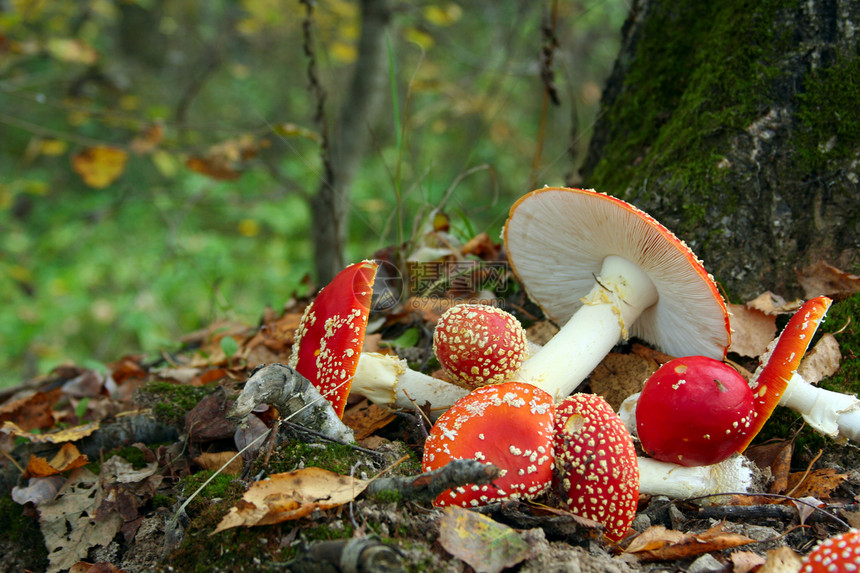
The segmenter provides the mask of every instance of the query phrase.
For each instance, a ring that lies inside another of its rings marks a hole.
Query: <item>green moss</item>
[[[622,89],[610,109],[608,144],[587,182],[600,190],[639,202],[652,200],[647,181],[660,180],[660,187],[684,189],[684,203],[678,207],[681,222],[678,233],[702,227],[710,205],[720,202],[723,209],[738,207],[725,204],[726,198],[714,192],[729,172],[720,165],[724,158],[718,145],[724,142],[725,133],[742,133],[751,122],[765,114],[779,75],[774,66],[791,44],[788,32],[774,23],[775,14],[798,3],[772,0],[757,2],[705,3],[665,3],[651,5],[638,41],[635,60],[631,61]]]
[[[0,531],[0,553],[4,553],[4,565],[10,570],[22,570],[42,571],[46,570],[48,563],[47,549],[36,518],[26,515],[26,508],[13,501],[10,495],[0,496],[0,520],[4,524]]]
[[[398,503],[402,501],[402,495],[400,492],[393,490],[383,490],[376,493],[372,496],[373,500],[379,503]]]
[[[812,72],[805,82],[804,90],[797,98],[798,104],[796,113],[799,123],[799,129],[795,139],[797,146],[797,160],[800,167],[806,172],[819,173],[828,171],[827,162],[854,156],[860,143],[860,120],[853,111],[860,108],[860,61],[856,58],[842,58],[831,67]]]
[[[147,463],[144,452],[137,447],[129,446],[110,451],[105,457],[105,461],[115,456],[121,457],[128,462],[131,463],[133,468],[137,470],[145,467]]]
[[[352,468],[360,461],[366,460],[365,454],[347,445],[328,443],[308,443],[296,441],[283,444],[276,448],[265,467],[262,459],[258,460],[255,471],[266,471],[270,473],[277,473],[288,472],[303,467],[318,467],[338,474],[349,475]]]
[[[203,500],[209,500],[217,498],[222,499],[238,499],[245,491],[244,485],[233,476],[221,473],[215,476],[202,490],[197,497]],[[182,477],[177,489],[187,496],[191,495],[213,475],[215,471],[209,470],[204,470],[197,473]]]
[[[145,385],[136,393],[136,399],[138,403],[151,407],[155,416],[159,419],[174,426],[183,427],[185,414],[195,406],[201,400],[217,388],[216,383],[201,387],[162,381],[155,381]]]
[[[845,393],[860,394],[860,292],[844,300],[833,304],[821,327],[821,331],[833,333],[840,347],[842,358],[839,370],[831,377],[822,381],[820,385],[828,389]]]

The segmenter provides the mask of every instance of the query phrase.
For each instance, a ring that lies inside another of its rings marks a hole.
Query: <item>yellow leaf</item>
[[[93,422],[59,431],[43,434],[34,434],[23,430],[16,424],[6,420],[0,428],[1,432],[17,437],[23,437],[34,443],[59,443],[76,441],[90,435],[99,428],[99,422]]]
[[[457,4],[452,2],[442,5],[435,4],[425,7],[423,11],[424,18],[429,22],[438,26],[449,26],[458,21],[462,15],[462,8]]]
[[[98,59],[98,53],[93,47],[81,40],[76,38],[55,38],[48,41],[47,49],[48,53],[54,58],[60,61],[88,65],[92,65],[96,63]]]
[[[51,461],[31,454],[26,470],[26,476],[31,477],[46,477],[59,474],[66,471],[84,466],[89,462],[87,456],[83,454],[71,443],[65,443]]]
[[[41,142],[40,150],[43,155],[50,156],[58,156],[63,154],[67,151],[68,145],[66,141],[54,139],[46,139]]]
[[[333,60],[345,64],[349,64],[355,61],[357,57],[357,50],[356,45],[340,41],[333,41],[329,49],[329,52]]]
[[[426,50],[434,45],[433,37],[429,34],[415,28],[410,27],[405,29],[403,33],[404,37],[408,42],[412,42],[417,44]]]
[[[315,467],[311,467],[300,470],[273,475],[252,485],[236,506],[232,507],[215,529],[212,534],[231,528],[241,526],[252,526],[273,524],[306,516],[317,509],[325,509],[339,506],[354,500],[367,486],[367,481],[341,475]]]
[[[238,226],[238,230],[241,235],[247,237],[254,237],[258,235],[260,231],[260,226],[259,222],[253,219],[244,219],[239,222]]]
[[[127,159],[127,153],[120,149],[107,146],[95,146],[81,151],[73,156],[72,161],[73,168],[81,177],[85,184],[94,188],[102,188],[106,187],[118,179],[124,171]]]
[[[454,506],[444,507],[444,515],[440,521],[439,541],[446,551],[470,565],[477,571],[497,573],[506,568],[514,566],[530,556],[532,549],[529,543],[515,530],[507,525],[501,524],[488,517],[466,509]]]

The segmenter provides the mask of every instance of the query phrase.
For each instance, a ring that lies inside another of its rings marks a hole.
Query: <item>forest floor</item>
[[[281,312],[267,311],[258,326],[220,323],[182,339],[180,350],[155,356],[128,355],[98,370],[69,365],[0,393],[2,491],[0,541],[0,573],[8,571],[250,571],[500,571],[507,568],[519,572],[588,571],[796,572],[801,559],[818,541],[860,523],[860,449],[817,436],[795,414],[776,414],[748,453],[767,479],[757,495],[727,495],[709,505],[641,494],[638,514],[630,535],[615,546],[603,542],[599,526],[559,508],[552,498],[492,505],[479,512],[434,508],[429,501],[401,492],[363,490],[374,476],[413,476],[420,473],[422,447],[428,428],[418,412],[392,412],[355,396],[343,418],[356,434],[356,445],[335,444],[286,423],[247,460],[237,453],[237,427],[225,414],[255,365],[288,361],[295,330],[307,301],[295,301]],[[413,367],[435,371],[429,339],[441,299],[411,300],[377,318],[365,349],[399,352]],[[611,403],[635,390],[666,356],[634,342],[615,349],[580,390],[604,394]],[[841,288],[823,330],[833,334],[842,352],[835,371],[824,383],[856,386],[860,363],[860,294]],[[282,473],[290,484],[274,493],[282,518],[267,521],[264,514],[241,513],[251,503],[242,497],[254,481]],[[770,313],[744,305],[768,325],[763,329],[732,323],[741,336],[768,342],[788,314],[790,303]],[[545,323],[515,287],[505,297],[534,337]],[[756,351],[741,347],[729,356],[741,369],[755,370]],[[275,424],[277,415],[270,408],[253,416],[268,427]],[[219,527],[226,515],[242,515],[237,526]],[[733,306],[736,316],[748,312]]]

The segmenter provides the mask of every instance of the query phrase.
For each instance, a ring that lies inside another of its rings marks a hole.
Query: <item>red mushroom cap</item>
[[[433,338],[435,354],[449,380],[464,387],[472,389],[489,384],[501,383],[518,370],[528,353],[528,345],[524,329],[513,315],[493,306],[474,304],[462,304],[450,308],[442,314],[436,325]]]
[[[364,261],[346,267],[329,284],[324,287],[306,308],[296,332],[290,364],[313,384],[332,404],[338,416],[342,417],[362,347],[369,314],[373,283],[378,265],[372,261]]]
[[[501,477],[491,484],[460,487],[442,492],[433,503],[438,506],[455,505],[466,507],[483,505],[496,501],[522,498],[530,499],[542,493],[549,487],[552,478],[553,400],[549,394],[529,384],[517,382],[480,387],[459,400],[436,421],[425,444],[422,465],[424,472],[437,469],[456,459],[472,459],[496,465],[502,472]]]
[[[855,573],[860,570],[860,530],[853,529],[827,539],[818,544],[814,550],[807,556],[799,573]]]
[[[556,457],[556,468],[554,474],[554,487],[570,510],[581,516],[604,524],[606,538],[617,542],[625,536],[636,514],[639,489],[639,473],[636,453],[631,436],[618,416],[604,399],[596,394],[572,394],[558,405],[556,411],[554,452]]]
[[[724,363],[704,356],[691,356],[671,360],[659,368],[646,382],[641,392],[636,409],[637,433],[643,448],[651,457],[661,461],[687,466],[710,465],[727,459],[744,443],[754,419],[753,395],[747,382],[737,371]]]
[[[752,388],[756,415],[750,434],[738,451],[743,451],[762,428],[774,410],[796,371],[821,321],[832,303],[832,299],[822,296],[807,300],[794,314],[780,335],[771,345],[762,357],[761,362],[750,384]]]

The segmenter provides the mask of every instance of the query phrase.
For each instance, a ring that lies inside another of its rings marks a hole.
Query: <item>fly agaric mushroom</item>
[[[369,314],[373,283],[377,268],[376,262],[364,261],[347,267],[319,292],[315,299],[306,308],[296,332],[290,364],[298,372],[307,378],[331,403],[338,417],[342,417],[354,373],[358,364]]]
[[[675,356],[702,355],[722,360],[730,343],[729,314],[714,282],[688,247],[650,216],[624,201],[590,190],[547,187],[529,193],[513,204],[504,231],[504,242],[512,267],[531,299],[542,307],[547,316],[564,326],[538,353],[526,360],[516,378],[538,385],[559,400],[571,393],[619,341],[634,335],[652,343],[664,351]]]
[[[779,337],[771,343],[752,379],[751,385],[755,402],[756,416],[748,438],[741,448],[746,447],[768,419],[777,404],[788,407],[800,413],[811,427],[827,436],[860,441],[860,401],[856,396],[830,391],[810,384],[797,374],[797,369],[821,321],[832,303],[828,297],[816,297],[805,302],[792,317]]]
[[[636,513],[639,489],[639,473],[633,441],[621,420],[602,397],[592,394],[573,394],[560,403],[556,409],[554,449],[556,460],[553,485],[571,511],[583,517],[597,521],[604,525],[606,537],[613,541],[620,541],[628,531]]]
[[[635,414],[637,433],[643,449],[654,459],[686,466],[700,466],[713,464],[725,460],[745,444],[754,417],[753,396],[747,381],[734,369],[722,362],[701,355],[672,359],[660,367],[646,382],[639,396]]]
[[[553,463],[553,425],[554,413],[552,396],[533,386],[518,382],[509,382],[501,384],[485,386],[472,391],[439,417],[426,440],[421,469],[426,472],[437,469],[456,459],[473,459],[495,465],[502,470],[501,477],[490,484],[460,487],[442,492],[433,503],[438,506],[455,505],[466,507],[483,505],[496,501],[515,499],[530,499],[546,491],[551,483]]]
[[[724,493],[744,493],[752,491],[759,485],[759,474],[753,463],[742,455],[734,455],[720,462],[708,465],[688,467],[644,457],[637,457],[640,480],[639,493],[651,495],[663,495],[674,499],[704,498],[698,502],[704,505],[721,503],[720,498],[714,495]]]
[[[451,307],[442,314],[435,327],[433,339],[434,351],[447,378],[454,383],[469,389],[504,381],[520,368],[528,353],[528,344],[525,331],[513,315],[493,306],[476,304],[462,304]]]
[[[338,416],[342,416],[349,391],[360,393],[376,403],[406,408],[427,403],[437,408],[437,414],[469,392],[463,388],[409,369],[405,360],[376,353],[361,353],[370,308],[372,286],[377,268],[375,261],[364,261],[347,267],[323,288],[305,310],[296,333],[290,365],[311,381],[332,404]]]
[[[799,573],[856,573],[860,568],[860,530],[852,529],[829,538],[819,543],[805,558]]]

